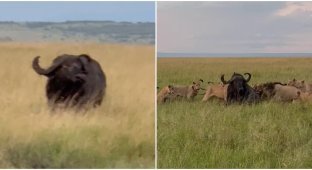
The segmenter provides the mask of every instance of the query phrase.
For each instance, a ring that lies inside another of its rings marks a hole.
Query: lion
[[[159,91],[159,93],[157,95],[157,102],[160,103],[165,103],[168,99],[170,96],[174,94],[174,91],[173,86],[169,85],[164,87]]]

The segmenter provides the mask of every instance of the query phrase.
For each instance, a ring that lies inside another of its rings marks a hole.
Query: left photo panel
[[[155,2],[37,2],[0,2],[0,77],[1,81],[0,104],[0,168],[48,168],[52,169],[67,168],[101,168],[155,168]]]

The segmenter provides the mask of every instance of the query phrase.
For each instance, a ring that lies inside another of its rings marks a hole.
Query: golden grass
[[[137,146],[143,143],[148,143],[149,150],[154,151],[154,46],[136,45],[102,44],[88,43],[26,43],[2,43],[0,46],[0,78],[1,82],[0,87],[1,91],[0,104],[0,129],[1,133],[0,138],[0,167],[4,168],[9,167],[14,167],[5,155],[8,148],[14,148],[15,144],[31,143],[43,135],[51,135],[51,140],[56,136],[64,136],[66,146],[76,148],[85,148],[92,147],[99,151],[104,157],[108,157],[116,139],[120,137],[126,137],[131,143],[133,147]],[[88,54],[99,62],[106,75],[107,81],[106,95],[101,107],[90,111],[84,115],[78,114],[68,111],[65,113],[51,113],[48,108],[45,93],[46,77],[37,75],[31,67],[32,59],[36,56],[41,56],[40,63],[43,67],[48,67],[56,56],[66,53],[69,54]],[[146,168],[154,166],[154,152],[151,152],[146,157],[126,158],[117,157],[116,163],[102,167],[144,167]],[[95,137],[88,134],[93,129]],[[67,140],[66,136],[70,136]]]

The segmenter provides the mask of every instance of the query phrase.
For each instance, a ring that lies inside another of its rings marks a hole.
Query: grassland
[[[61,43],[1,43],[0,48],[0,78],[1,82],[0,87],[1,91],[0,104],[0,168],[154,168],[154,63],[154,47],[147,45],[126,45]],[[41,55],[40,63],[46,68],[56,56],[64,53],[73,54],[85,53],[99,61],[107,77],[107,84],[106,95],[102,106],[83,115],[69,111],[52,113],[47,106],[45,95],[45,88],[46,78],[38,75],[31,68],[32,59],[36,56]]]
[[[225,106],[217,101],[213,101],[205,103],[201,102],[203,95],[198,95],[193,102],[181,101],[161,104],[157,106],[158,160],[158,168],[312,168],[312,104],[306,103],[286,103],[264,102],[257,105],[237,105]],[[295,78],[312,82],[311,67],[312,59],[307,58],[196,58],[159,58],[157,69],[157,86],[162,87],[169,84],[189,84],[200,78],[206,81],[220,82],[220,74],[224,74],[228,80],[234,71],[240,73],[248,72],[252,73],[251,85],[270,81],[277,81],[286,82],[291,79]]]

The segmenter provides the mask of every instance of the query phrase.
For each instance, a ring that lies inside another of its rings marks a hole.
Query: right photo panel
[[[312,48],[312,2],[289,1],[267,2],[174,2],[157,2],[157,159],[157,168],[308,168],[312,168]]]

